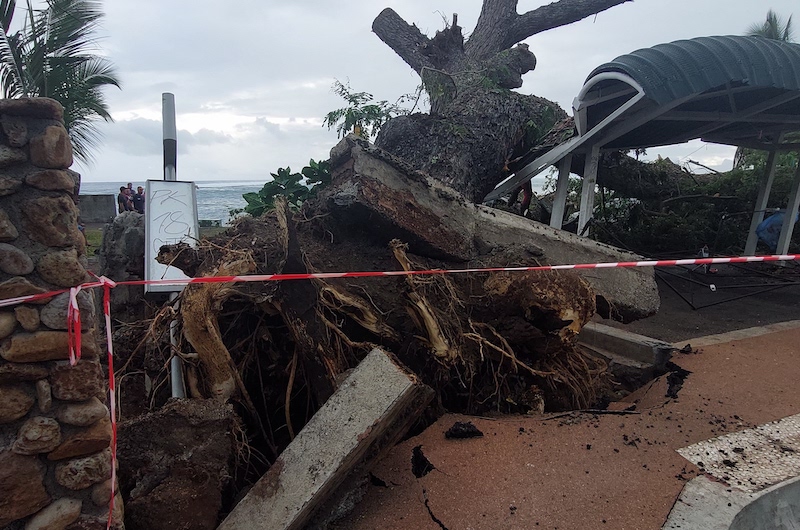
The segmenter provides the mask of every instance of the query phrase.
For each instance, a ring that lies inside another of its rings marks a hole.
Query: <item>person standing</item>
[[[130,195],[128,189],[124,186],[120,186],[120,192],[117,198],[118,206],[118,213],[122,214],[127,211],[133,211],[133,206]]]
[[[135,194],[133,195],[132,202],[134,210],[135,211],[141,214],[145,214],[145,198],[144,191],[143,187],[139,186]]]

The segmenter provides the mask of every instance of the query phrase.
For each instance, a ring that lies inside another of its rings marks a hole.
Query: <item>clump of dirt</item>
[[[464,439],[478,437],[483,437],[483,432],[478,429],[472,422],[455,422],[445,433],[445,438],[450,439]]]
[[[231,407],[216,400],[172,400],[157,412],[146,414],[120,424],[118,449],[120,488],[125,500],[126,527],[130,530],[158,530],[163,529],[212,530],[217,527],[219,514],[224,505],[229,503],[230,487],[233,481],[237,452],[248,449],[233,437],[240,429]]]

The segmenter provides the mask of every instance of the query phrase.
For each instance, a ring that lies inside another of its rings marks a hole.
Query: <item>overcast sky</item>
[[[289,165],[298,171],[310,158],[325,159],[338,137],[321,125],[323,115],[344,104],[330,89],[334,79],[348,80],[353,88],[390,101],[417,88],[419,77],[370,31],[373,18],[385,7],[390,7],[431,37],[455,11],[467,36],[474,26],[481,8],[481,0],[283,0],[241,0],[231,3],[206,0],[105,0],[102,49],[116,65],[124,88],[106,91],[114,123],[102,126],[104,139],[92,166],[75,166],[85,181],[139,182],[162,177],[161,93],[175,93],[179,134],[178,180],[265,180],[273,170]],[[707,35],[743,34],[751,23],[763,21],[768,7],[787,17],[798,4],[789,0],[635,0],[574,24],[537,35],[526,41],[539,60],[535,70],[527,74],[521,91],[552,99],[568,111],[587,74],[595,67],[627,52],[665,42]],[[662,151],[680,163],[690,158],[723,169],[729,169],[734,149],[695,142]],[[543,0],[519,1],[520,13],[549,3]]]

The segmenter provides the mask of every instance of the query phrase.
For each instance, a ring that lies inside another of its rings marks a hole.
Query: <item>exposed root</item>
[[[381,319],[364,300],[352,293],[343,291],[336,287],[318,280],[319,288],[320,303],[334,311],[348,316],[364,328],[379,337],[399,342],[399,334]]]
[[[237,387],[237,378],[229,352],[222,339],[217,314],[222,304],[231,294],[230,285],[222,283],[187,285],[181,299],[181,312],[184,336],[198,354],[204,374],[204,381],[211,396],[225,401],[232,397]],[[255,271],[255,264],[251,256],[238,253],[227,256],[213,271],[214,275],[227,276],[243,275]]]
[[[510,359],[514,372],[517,372],[520,368],[533,375],[539,377],[553,377],[557,375],[554,371],[540,371],[534,369],[517,359],[512,348],[508,343],[491,325],[483,323],[477,323],[470,320],[469,323],[473,331],[469,333],[464,334],[465,337],[476,342],[480,348],[481,358],[483,360],[485,352],[484,347],[490,351],[500,355],[500,367],[504,359]],[[479,331],[489,331],[500,344],[499,346],[495,344],[483,336]]]
[[[290,440],[294,440],[295,434],[292,424],[291,415],[291,399],[297,365],[298,357],[296,353],[291,359],[289,369],[290,373],[285,396],[285,404],[284,408],[287,430],[289,434]]]
[[[550,274],[536,273],[405,276],[402,281],[383,278],[321,280],[191,286],[183,294],[181,313],[187,343],[180,344],[190,394],[196,396],[221,387],[247,423],[247,439],[242,431],[239,450],[247,478],[261,474],[270,460],[293,439],[346,374],[376,345],[387,349],[436,391],[439,408],[428,411],[431,416],[443,409],[476,414],[485,412],[540,413],[545,409],[590,408],[608,383],[604,364],[581,354],[574,344],[575,335],[595,311],[594,293],[580,277],[561,272]],[[336,231],[336,245],[330,245],[326,225],[333,218],[318,218],[298,224],[285,204],[280,204],[274,213],[236,225],[232,236],[218,244],[200,243],[197,253],[179,256],[203,274],[236,275],[255,270],[265,274],[313,272],[312,262],[324,265],[327,270],[354,270],[367,264],[375,270],[421,270],[453,265],[408,254],[408,246],[395,239],[387,249],[348,238],[346,233]],[[157,314],[146,341],[163,343],[172,309]],[[153,378],[152,404],[167,399],[165,370]],[[152,361],[148,372],[155,375],[169,358],[163,352]],[[140,355],[144,341],[133,350]],[[133,376],[124,381],[129,386],[136,380]]]
[[[452,365],[455,361],[461,358],[459,349],[455,344],[454,338],[459,335],[446,331],[446,327],[438,316],[438,312],[425,296],[417,290],[421,282],[411,275],[404,277],[408,288],[406,295],[411,304],[407,306],[408,312],[418,329],[425,330],[426,337],[417,337],[430,348],[438,360],[448,365]],[[397,240],[393,240],[389,245],[395,257],[405,271],[413,270],[413,266],[406,255],[407,245]]]

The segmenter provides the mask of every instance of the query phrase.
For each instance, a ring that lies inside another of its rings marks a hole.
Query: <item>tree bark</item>
[[[555,103],[533,96],[522,95],[508,90],[522,86],[522,76],[536,67],[536,59],[526,45],[517,43],[534,34],[571,23],[631,0],[562,0],[522,14],[517,13],[517,0],[484,0],[476,28],[466,44],[455,16],[452,24],[430,38],[422,34],[416,26],[407,23],[391,8],[384,9],[373,22],[373,32],[419,74],[431,101],[431,115],[419,114],[395,118],[384,125],[375,144],[404,159],[417,169],[423,170],[461,191],[470,201],[478,202],[509,174],[509,163],[534,147],[555,122],[567,114]]]
[[[648,163],[642,162],[621,152],[612,152],[603,154],[597,178],[598,185],[608,188],[625,197],[631,197],[640,199],[644,201],[662,201],[669,198],[692,192],[699,188],[700,184],[709,180],[709,176],[693,175],[668,159],[661,159],[657,161]],[[579,168],[573,164],[573,169],[579,170],[578,175],[583,173],[582,161],[578,158]]]
[[[476,28],[466,46],[468,54],[473,57],[486,59],[499,52],[531,36],[550,29],[570,24],[618,5],[633,0],[561,0],[522,14],[517,13],[517,0],[485,0]]]
[[[601,158],[597,179],[597,184],[628,198],[636,198],[646,201],[660,202],[670,198],[696,192],[697,188],[707,183],[712,176],[692,174],[668,159],[662,159],[652,162],[643,162],[622,152],[604,152]],[[537,146],[509,164],[510,171],[515,172],[560,144],[577,135],[572,117],[557,122],[543,138],[538,142]],[[573,155],[570,173],[584,176],[585,155]]]

